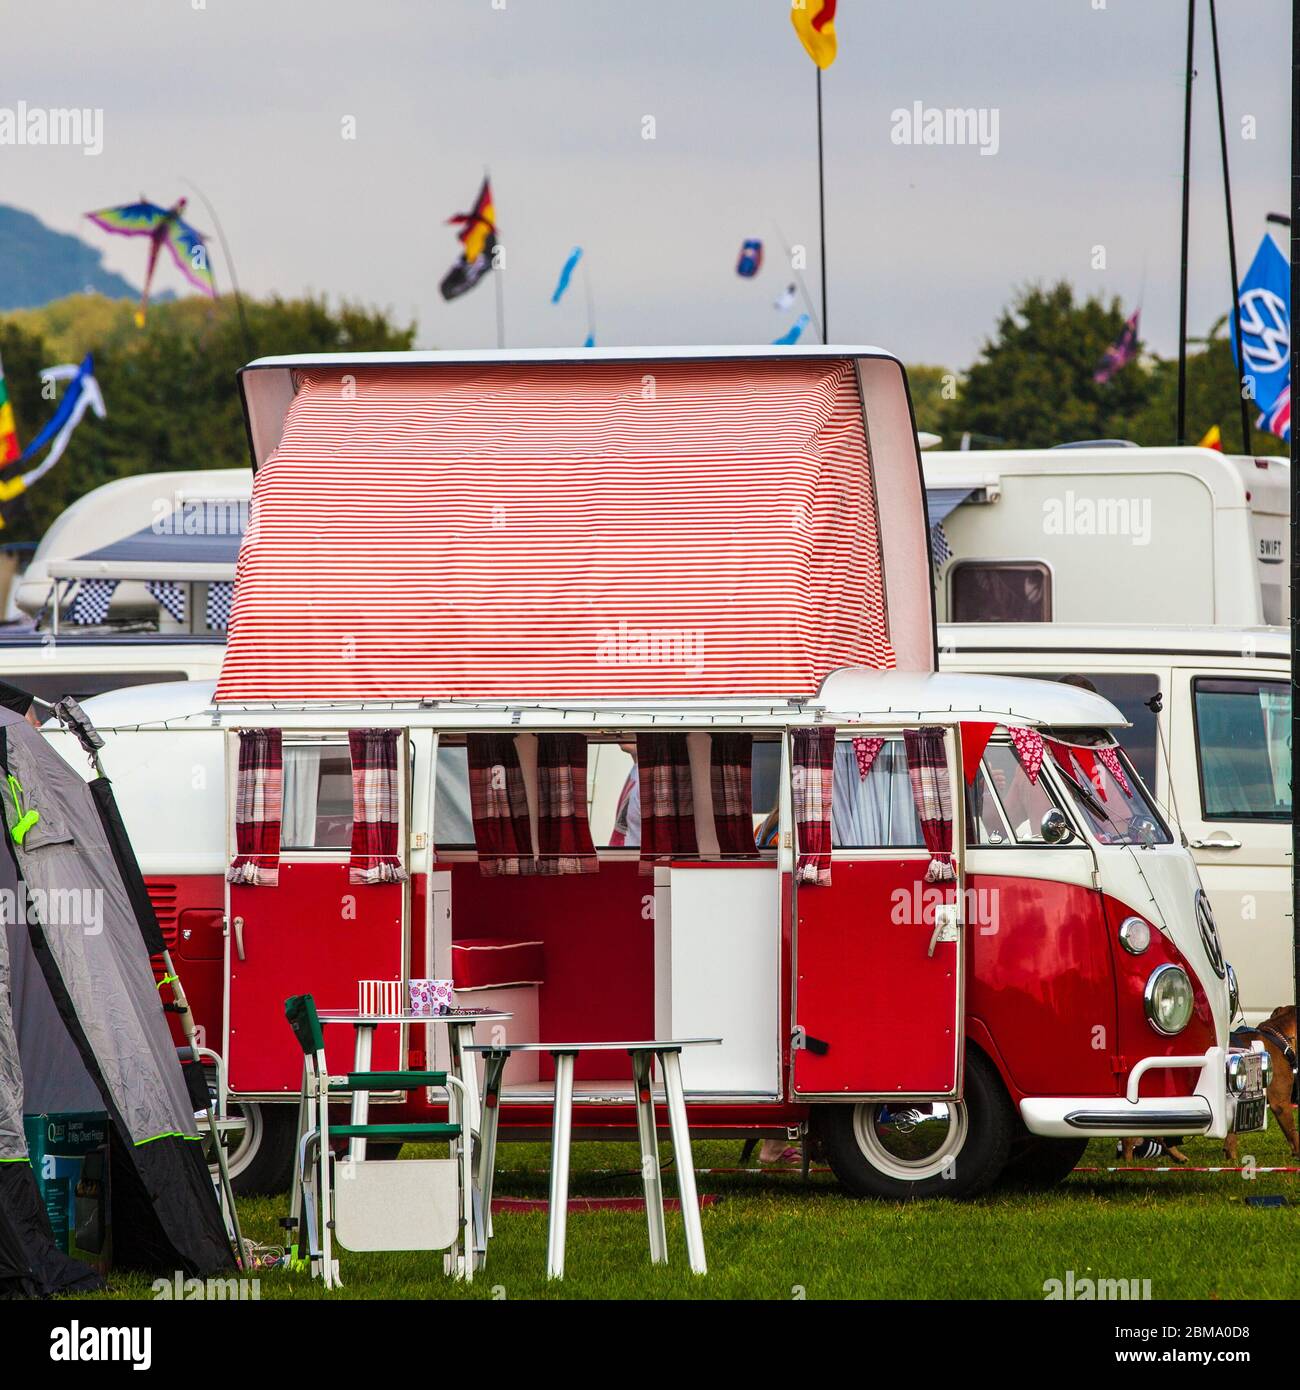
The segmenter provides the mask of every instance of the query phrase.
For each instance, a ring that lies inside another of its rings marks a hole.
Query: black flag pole
[[[1188,291],[1188,258],[1190,195],[1190,170],[1195,12],[1196,0],[1188,0],[1187,40],[1182,180],[1179,344],[1177,397],[1176,442],[1180,446],[1186,443],[1187,327]]]
[[[1242,342],[1242,331],[1238,298],[1239,290],[1225,114],[1217,24],[1216,0],[1209,0],[1209,6],[1222,169],[1229,263],[1232,286],[1232,326],[1239,380],[1240,413],[1243,453],[1250,454],[1252,450],[1250,404],[1246,393],[1247,371]]]
[[[821,287],[821,325],[823,344],[829,343],[828,330],[826,240],[823,123],[822,82],[822,68],[818,65],[816,69],[818,170],[819,194],[820,252]]]

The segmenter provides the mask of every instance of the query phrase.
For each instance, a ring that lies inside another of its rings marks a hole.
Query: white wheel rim
[[[881,1173],[904,1182],[918,1182],[938,1176],[951,1167],[964,1145],[968,1134],[968,1114],[965,1102],[917,1104],[904,1103],[889,1105],[865,1103],[854,1106],[853,1129],[857,1144],[869,1163]]]
[[[239,1136],[237,1144],[227,1152],[227,1168],[232,1180],[244,1171],[261,1145],[264,1133],[264,1127],[261,1106],[254,1104],[243,1106],[231,1104],[229,1108],[230,1112],[242,1115],[245,1121],[243,1129],[237,1132]]]

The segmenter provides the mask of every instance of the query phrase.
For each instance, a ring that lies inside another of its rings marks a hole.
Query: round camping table
[[[690,1267],[697,1275],[707,1271],[680,1067],[680,1052],[684,1047],[721,1044],[721,1037],[681,1039],[563,1043],[471,1044],[465,1050],[483,1055],[485,1062],[479,1185],[485,1209],[485,1226],[490,1236],[493,1173],[503,1071],[514,1052],[546,1052],[553,1057],[555,1064],[548,1228],[547,1278],[562,1279],[564,1272],[572,1124],[574,1065],[579,1052],[626,1051],[631,1057],[641,1162],[652,1263],[667,1263],[666,1229],[652,1090],[652,1065],[657,1059],[664,1080],[665,1100],[678,1178],[678,1186]]]

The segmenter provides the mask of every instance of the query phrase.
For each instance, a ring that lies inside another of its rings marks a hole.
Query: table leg
[[[484,1247],[493,1234],[491,1207],[494,1182],[494,1169],[499,1121],[499,1100],[504,1069],[509,1057],[508,1053],[486,1055],[485,1062],[483,1112],[480,1140],[478,1183],[484,1212]]]
[[[480,1130],[481,1118],[476,1068],[472,1054],[465,1050],[473,1041],[475,1024],[459,1021],[449,1024],[448,1033],[451,1071],[463,1081],[465,1089],[465,1115],[462,1123],[476,1135]]]
[[[652,1052],[632,1051],[632,1058],[640,1155],[652,1263],[668,1263],[662,1178],[658,1151],[652,1090]]]
[[[572,1101],[575,1055],[571,1053],[554,1054],[555,1071],[548,1235],[547,1278],[563,1279],[564,1271],[572,1118]]]
[[[664,1076],[667,1108],[678,1178],[678,1185],[689,1260],[692,1271],[700,1275],[707,1272],[703,1238],[680,1068],[680,1057],[677,1051],[666,1050],[657,1054]]]
[[[357,1024],[355,1028],[354,1071],[363,1072],[370,1070],[371,1065],[374,1025]],[[353,1092],[351,1106],[351,1123],[356,1126],[368,1123],[369,1094],[363,1088]],[[350,1141],[349,1156],[353,1161],[363,1161],[366,1156],[367,1141],[363,1138],[355,1138]]]

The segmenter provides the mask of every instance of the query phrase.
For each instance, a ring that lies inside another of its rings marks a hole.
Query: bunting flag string
[[[861,780],[865,780],[875,759],[885,742],[884,738],[871,736],[862,736],[853,738],[852,745]]]
[[[1039,776],[1044,756],[1044,739],[1036,729],[1018,726],[1008,726],[1008,731],[1015,753],[1031,784],[1036,784]]]
[[[1126,775],[1118,755],[1118,748],[1114,746],[1107,746],[1096,749],[1096,755],[1126,796],[1132,796],[1132,788]]]
[[[978,772],[983,754],[997,726],[996,723],[972,722],[962,722],[961,727],[964,784],[969,785],[973,783]]]

